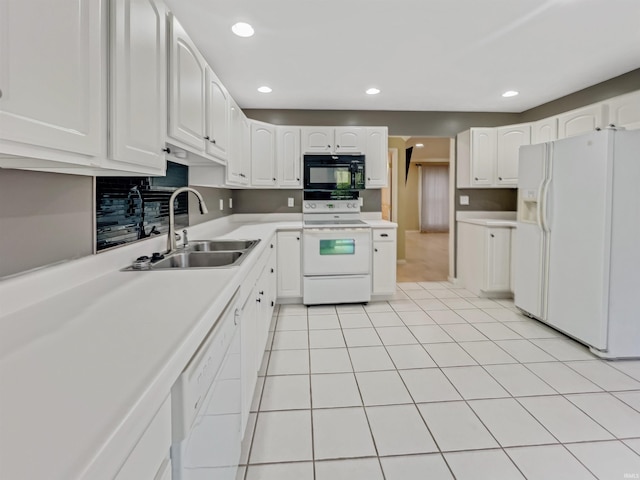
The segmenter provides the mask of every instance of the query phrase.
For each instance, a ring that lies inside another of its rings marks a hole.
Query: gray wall
[[[640,68],[630,72],[563,97],[539,106],[521,113],[519,121],[524,122],[534,121],[568,111],[583,106],[601,101],[640,89]]]
[[[233,201],[233,208],[229,208],[229,199],[233,197],[233,190],[220,188],[216,188],[197,186],[191,186],[195,189],[200,192],[208,209],[208,213],[204,215],[201,214],[198,205],[198,201],[195,195],[189,194],[189,225],[196,225],[211,220],[217,219],[237,212],[235,198]],[[223,210],[220,210],[220,200],[223,200]]]
[[[517,211],[517,189],[456,189],[456,211]],[[469,205],[460,205],[459,201],[460,195],[465,195],[469,196]]]
[[[302,208],[303,194],[302,190],[281,190],[259,189],[252,190],[234,190],[234,209],[233,213],[302,213]],[[360,191],[360,195],[363,199],[362,212],[381,212],[381,191],[377,189],[375,190],[366,190]],[[288,198],[294,198],[294,207],[287,207]]]
[[[93,254],[94,223],[93,177],[4,169],[0,169],[0,277],[65,260],[77,258]]]

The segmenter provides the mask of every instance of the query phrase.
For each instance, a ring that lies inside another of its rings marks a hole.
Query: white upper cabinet
[[[143,173],[164,174],[166,167],[164,153],[166,129],[166,11],[164,6],[159,0],[116,0],[111,3],[111,66],[110,133],[109,158],[115,162],[109,162],[109,166],[133,170],[138,166]],[[128,167],[117,165],[124,162]]]
[[[229,136],[229,95],[226,89],[208,65],[206,68],[206,134],[204,138],[206,142],[206,152],[224,161],[227,159]]]
[[[529,145],[531,142],[531,127],[526,124],[503,127],[496,128],[497,140],[496,177],[496,183],[499,185],[517,185],[518,177],[519,147],[523,145]]]
[[[565,138],[593,131],[598,128],[604,128],[607,124],[607,109],[605,103],[600,103],[591,105],[558,115],[558,138]]]
[[[494,179],[496,151],[496,130],[491,128],[473,128],[471,131],[471,148],[470,152],[471,160],[471,184],[474,186],[489,186],[494,183]]]
[[[558,138],[558,121],[557,117],[552,117],[531,123],[531,144],[543,143],[555,140]]]
[[[302,153],[332,153],[334,150],[334,127],[302,127],[301,131],[302,139]]]
[[[268,186],[272,187],[277,185],[276,146],[276,127],[270,124],[261,122],[251,121],[251,184],[254,186]]]
[[[192,147],[201,153],[205,151],[205,72],[206,64],[203,58],[176,18],[172,16],[171,25],[169,92],[169,135],[179,146]]]
[[[366,141],[364,150],[365,156],[365,170],[366,180],[365,184],[366,188],[379,188],[386,187],[388,182],[388,127],[371,127],[365,129],[365,137]]]
[[[366,137],[366,128],[362,127],[336,127],[334,131],[334,141],[335,147],[334,149],[335,153],[365,153]]]
[[[229,152],[226,170],[227,174],[226,183],[233,185],[247,185],[249,180],[246,156],[249,152],[245,145],[245,141],[250,135],[245,131],[247,127],[247,121],[244,114],[235,102],[230,97],[230,124],[230,139]]]
[[[104,3],[93,0],[59,0],[52,4],[30,0],[1,0],[0,8],[0,139],[24,145],[38,146],[91,156],[103,155],[106,148],[106,45]],[[8,153],[12,148],[2,143],[0,152]]]
[[[608,123],[618,127],[623,127],[627,129],[640,129],[640,90],[614,98],[606,102],[609,110],[609,116]]]
[[[294,188],[301,188],[302,184],[301,171],[302,163],[300,139],[301,134],[299,127],[278,126],[276,130],[277,137],[276,142],[276,153],[278,169],[278,184],[281,187]]]

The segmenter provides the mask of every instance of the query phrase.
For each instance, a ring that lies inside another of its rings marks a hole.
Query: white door
[[[493,184],[496,149],[496,130],[492,128],[482,129],[474,129],[471,129],[471,184],[474,186],[489,186]]]
[[[140,166],[150,167],[149,172],[164,173],[166,165],[163,151],[166,132],[166,104],[167,100],[166,79],[166,11],[163,3],[157,0],[117,0],[111,3],[111,77],[110,158],[117,161]]]
[[[275,147],[276,139],[275,134],[276,130],[275,126],[269,124],[258,122],[251,122],[251,184],[254,186],[273,186],[277,185]]]
[[[334,129],[331,127],[302,127],[301,131],[302,139],[302,153],[329,153],[333,152],[334,144]]]
[[[365,184],[366,188],[381,188],[387,186],[388,176],[388,131],[387,127],[380,127],[378,128],[366,128],[366,135],[365,160],[365,171],[366,179]]]
[[[370,273],[371,251],[371,231],[367,228],[322,228],[318,229],[311,228],[303,230],[303,275],[335,275],[366,274]]]
[[[487,228],[485,233],[487,250],[486,255],[487,260],[484,283],[485,291],[510,291],[510,265],[511,261],[510,256],[511,244],[510,246],[511,233],[510,228]]]
[[[222,160],[227,160],[229,111],[229,97],[227,91],[210,67],[206,66],[206,73],[207,84],[206,93],[206,152]]]
[[[535,144],[521,149],[519,165],[518,214],[518,222],[514,234],[515,243],[513,263],[514,279],[514,301],[516,306],[537,318],[544,320],[544,287],[546,271],[547,253],[546,235],[543,230],[540,215],[542,187],[545,182],[549,148],[548,144]]]
[[[300,231],[293,231],[289,232],[277,232],[277,297],[298,297],[302,296],[301,250],[301,238],[302,236]]]
[[[623,127],[629,130],[636,129],[640,129],[640,90],[635,92],[634,92],[611,99],[606,102],[609,108],[609,118],[608,123],[615,125],[617,127]]]
[[[201,152],[205,150],[205,63],[203,58],[176,18],[172,16],[170,49],[169,124],[169,136],[176,140]]]
[[[532,123],[531,134],[531,143],[533,144],[542,143],[555,140],[558,138],[558,121],[556,117],[552,117]]]
[[[366,136],[366,129],[362,127],[335,127],[334,134],[335,146],[334,151],[337,153],[361,153],[365,152]]]
[[[516,126],[502,127],[497,128],[497,162],[496,166],[497,182],[498,185],[509,185],[514,186],[518,184],[518,166],[519,150],[522,145],[529,145],[531,142],[531,129],[529,125],[514,125]]]
[[[594,131],[598,128],[604,128],[606,120],[606,107],[604,103],[600,103],[581,108],[562,114],[558,116],[558,138],[560,139],[583,134]]]
[[[277,126],[277,133],[276,153],[278,169],[278,184],[280,187],[301,188],[302,184],[301,172],[302,162],[300,140],[300,127]]]
[[[607,313],[604,300],[608,286],[609,262],[608,247],[610,240],[609,212],[612,193],[609,188],[612,171],[612,166],[608,158],[608,137],[614,132],[602,131],[554,142],[553,146],[549,192],[545,206],[550,232],[548,299],[548,322],[565,332],[597,348],[606,348]]]
[[[7,140],[93,156],[100,155],[106,128],[106,73],[102,64],[107,47],[103,42],[106,25],[100,2],[93,0],[59,0],[54,3],[34,0],[1,0],[0,5],[0,88],[0,138]]]

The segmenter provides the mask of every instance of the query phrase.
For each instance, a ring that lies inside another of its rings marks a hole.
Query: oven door
[[[371,245],[371,228],[304,228],[303,233],[303,272],[304,276],[325,275],[343,275],[366,274],[370,273]]]

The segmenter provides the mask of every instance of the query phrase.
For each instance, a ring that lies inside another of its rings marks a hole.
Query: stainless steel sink
[[[187,251],[172,254],[161,260],[152,264],[151,270],[166,269],[209,268],[234,266],[240,263],[244,258],[244,252],[240,251],[208,252],[201,252]]]
[[[187,248],[189,251],[202,252],[233,251],[244,251],[254,247],[260,240],[190,240]]]

